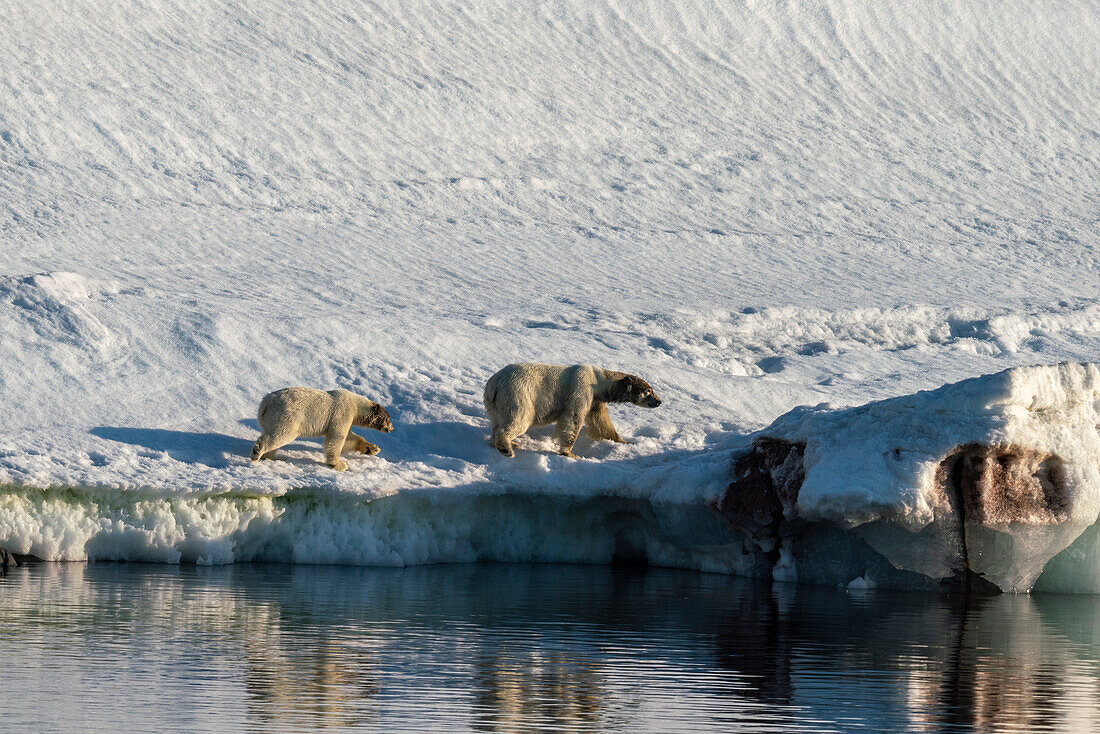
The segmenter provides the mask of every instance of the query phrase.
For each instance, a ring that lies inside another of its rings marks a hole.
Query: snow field
[[[341,507],[401,494],[563,496],[693,507],[724,487],[730,459],[756,431],[799,404],[857,405],[1025,364],[1097,360],[1100,292],[1095,253],[1100,151],[1097,10],[1091,3],[812,3],[489,2],[344,4],[332,2],[192,3],[153,0],[107,8],[98,3],[11,3],[0,9],[0,48],[11,61],[0,79],[0,405],[0,540],[68,558],[245,559],[250,512],[234,496],[274,506],[301,491]],[[480,387],[504,363],[526,361],[593,363],[642,375],[665,401],[657,411],[614,409],[611,417],[632,446],[578,445],[579,461],[548,455],[548,434],[536,433],[510,463],[487,446]],[[292,443],[281,462],[247,463],[256,404],[271,389],[295,384],[352,389],[388,405],[397,431],[367,436],[383,450],[340,476],[321,466],[318,442]],[[330,529],[292,545],[255,541],[278,556],[381,563],[365,550],[323,551]],[[173,508],[223,495],[230,522],[182,521]],[[393,558],[444,560],[448,553],[405,552],[395,538]],[[601,533],[597,561],[611,553],[621,524]],[[142,520],[127,501],[160,503]],[[29,501],[31,488],[56,491],[55,500]]]

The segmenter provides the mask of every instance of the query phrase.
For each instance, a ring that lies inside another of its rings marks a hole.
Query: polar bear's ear
[[[355,424],[369,427],[370,424],[375,414],[375,408],[377,404],[365,398],[360,404],[357,413]]]

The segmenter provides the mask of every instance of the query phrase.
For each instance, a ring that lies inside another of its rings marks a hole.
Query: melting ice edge
[[[1100,592],[1100,371],[1094,364],[1066,364],[1012,369],[931,390],[845,409],[822,406],[794,409],[751,438],[751,446],[709,463],[727,473],[720,483],[700,480],[698,471],[667,471],[629,488],[616,473],[618,485],[571,492],[492,486],[404,490],[383,497],[306,488],[279,494],[228,492],[173,494],[137,489],[0,487],[0,548],[46,560],[119,560],[212,564],[256,561],[393,566],[482,561],[606,563],[624,561],[779,579],[854,586],[935,587],[974,578],[1005,591]]]

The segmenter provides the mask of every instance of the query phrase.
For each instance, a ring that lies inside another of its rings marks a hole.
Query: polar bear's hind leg
[[[513,443],[518,436],[526,432],[528,426],[517,420],[513,420],[507,424],[494,428],[492,442],[501,454],[507,457],[514,457],[514,450]]]
[[[273,458],[274,452],[279,448],[291,442],[298,436],[295,431],[284,429],[277,429],[272,433],[265,433],[260,436],[254,444],[251,453],[251,460],[255,462],[263,458]]]
[[[349,465],[340,458],[342,452],[345,444],[348,431],[336,431],[330,430],[325,434],[324,445],[324,452],[326,464],[338,471],[346,471]]]
[[[498,432],[494,440],[494,445],[500,453],[509,458],[514,457],[514,450],[512,445],[512,441],[508,436],[501,432]]]

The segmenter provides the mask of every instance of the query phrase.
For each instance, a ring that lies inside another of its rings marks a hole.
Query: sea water
[[[1083,595],[975,596],[786,585],[677,570],[553,565],[471,564],[394,569],[249,564],[215,567],[98,563],[50,563],[18,568],[0,580],[0,731],[298,731],[308,729],[379,731],[972,731],[1096,731],[1100,706],[1100,597]]]

